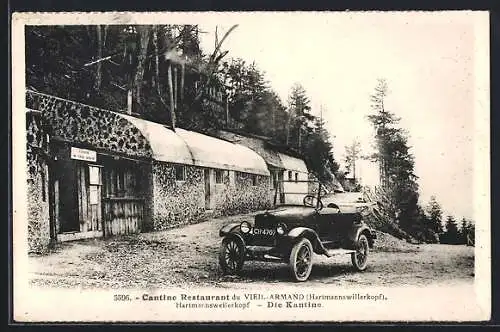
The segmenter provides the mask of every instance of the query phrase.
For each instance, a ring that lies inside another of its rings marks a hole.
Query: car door
[[[331,221],[331,226],[330,230],[331,234],[330,238],[335,238],[335,242],[340,246],[348,236],[349,233],[352,229],[355,222],[360,220],[361,216],[357,213],[340,213],[332,216]]]
[[[339,214],[338,209],[334,208],[325,207],[318,212],[318,222],[319,236],[325,247],[335,247],[339,241],[338,231],[336,231],[339,226],[337,223],[338,220],[337,217]]]

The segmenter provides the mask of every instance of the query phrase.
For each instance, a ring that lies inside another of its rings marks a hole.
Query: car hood
[[[308,217],[314,214],[315,214],[316,210],[314,208],[310,207],[291,206],[287,206],[285,207],[281,207],[275,210],[265,212],[264,214],[272,215],[272,216],[276,217],[280,217],[287,218],[285,217],[298,218],[303,218]]]
[[[316,213],[315,209],[311,207],[289,206],[285,206],[274,210],[269,211],[256,215],[255,220],[256,226],[261,226],[273,224],[277,224],[278,222],[293,223],[297,222],[302,223],[306,222]]]

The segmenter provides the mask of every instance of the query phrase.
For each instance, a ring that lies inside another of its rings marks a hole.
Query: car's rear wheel
[[[244,247],[243,243],[236,238],[232,237],[225,237],[222,242],[219,253],[219,264],[224,274],[234,275],[239,273],[243,267],[244,259]]]
[[[295,280],[301,282],[305,281],[309,278],[312,268],[312,263],[313,249],[311,243],[308,239],[304,238],[294,245],[291,251],[289,261],[290,266],[292,274]]]
[[[369,251],[369,243],[367,238],[365,234],[361,234],[358,238],[356,245],[356,250],[355,252],[351,254],[351,260],[354,267],[359,271],[363,271],[366,269],[368,261]]]

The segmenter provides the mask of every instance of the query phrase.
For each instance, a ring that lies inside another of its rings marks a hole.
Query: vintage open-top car
[[[305,194],[302,204],[288,204],[276,206],[276,208],[256,215],[253,221],[245,221],[241,223],[231,223],[221,228],[219,234],[223,238],[219,254],[219,264],[225,274],[237,274],[242,268],[245,261],[264,261],[288,263],[295,281],[304,281],[309,278],[313,263],[313,253],[330,257],[340,254],[350,254],[353,266],[360,272],[366,269],[370,250],[373,246],[376,235],[374,231],[364,223],[362,213],[358,212],[343,213],[337,206],[333,207],[323,206],[321,198],[321,183],[316,194]]]

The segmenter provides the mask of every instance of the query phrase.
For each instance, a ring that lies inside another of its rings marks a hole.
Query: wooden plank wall
[[[104,194],[103,205],[105,236],[120,235],[136,233],[140,232],[141,228],[141,224],[144,216],[144,201],[140,191],[137,187],[137,177],[141,175],[136,170],[135,165],[114,164],[110,164],[104,167]]]
[[[105,227],[105,236],[120,235],[136,233],[140,232],[144,211],[143,212],[144,203],[142,199],[136,198],[104,198],[104,205]]]

